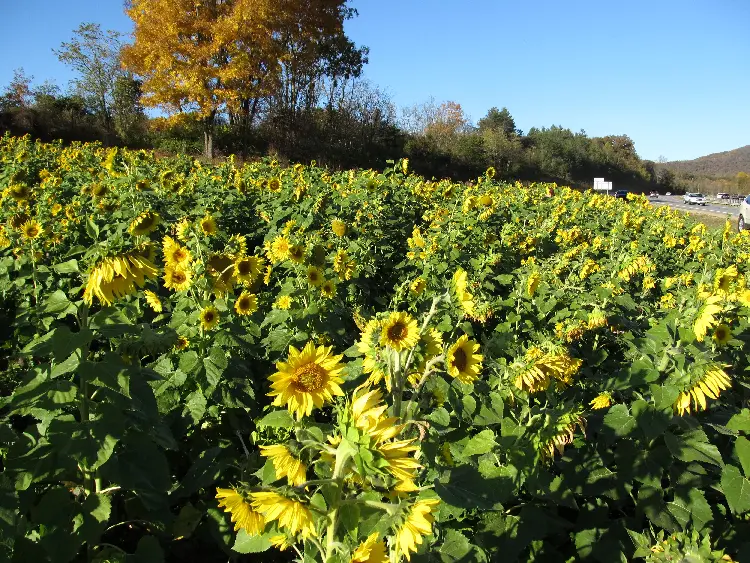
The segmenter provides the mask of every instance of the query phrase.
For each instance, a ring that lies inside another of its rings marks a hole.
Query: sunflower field
[[[492,169],[468,185],[427,179],[409,172],[408,161],[389,162],[387,169],[332,172],[312,164],[283,167],[273,160],[207,165],[185,156],[157,158],[152,153],[81,144],[66,147],[5,136],[0,148],[0,559],[21,562],[285,561],[351,563],[535,561],[744,561],[750,559],[750,408],[748,343],[750,233],[707,229],[683,214],[632,196],[626,201],[548,184],[496,183]]]

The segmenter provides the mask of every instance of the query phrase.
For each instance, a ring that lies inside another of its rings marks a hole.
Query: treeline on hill
[[[179,2],[135,3],[129,13],[135,22],[134,43],[125,45],[122,35],[88,22],[77,29],[72,40],[54,52],[78,74],[67,92],[48,82],[36,87],[20,69],[0,98],[0,131],[46,140],[101,141],[105,144],[154,149],[168,153],[235,155],[244,159],[271,153],[290,161],[315,162],[336,169],[385,165],[386,160],[407,156],[417,172],[428,177],[467,180],[494,166],[500,178],[555,182],[590,187],[593,177],[605,177],[619,187],[633,190],[676,189],[674,173],[638,157],[633,141],[625,135],[593,137],[558,126],[520,131],[508,110],[493,108],[474,126],[458,102],[428,102],[398,111],[386,92],[361,77],[369,49],[356,46],[343,32],[343,21],[357,14],[341,0],[329,0],[316,12],[292,4],[265,25],[274,31],[271,44],[258,43],[257,37],[234,37],[230,44],[217,39],[227,35],[225,27],[243,2],[221,4],[227,13],[204,13],[194,20],[213,30],[213,42],[193,45],[190,53],[182,52],[183,44],[150,32],[147,14],[156,9],[167,17],[179,12]],[[194,86],[184,89],[160,73],[173,60],[184,61],[184,82]],[[254,48],[233,55],[228,50],[244,43]],[[180,30],[184,36],[200,36],[188,28]],[[158,108],[159,114],[147,115],[144,107]],[[200,75],[207,67],[215,70],[213,75]],[[204,64],[221,58],[222,64]],[[159,43],[150,42],[158,35]]]

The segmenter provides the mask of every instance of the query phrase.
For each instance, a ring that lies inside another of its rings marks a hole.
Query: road
[[[667,205],[672,208],[678,209],[683,211],[702,212],[708,212],[726,215],[736,218],[738,215],[739,205],[720,204],[712,203],[710,199],[708,205],[689,205],[684,203],[682,196],[668,196],[660,195],[658,199],[649,199],[653,205]]]

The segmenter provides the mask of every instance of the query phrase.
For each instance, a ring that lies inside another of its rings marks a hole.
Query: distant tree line
[[[253,0],[204,1],[182,0],[131,0],[129,12],[135,23],[134,42],[127,44],[120,33],[102,30],[98,24],[85,23],[54,53],[77,74],[67,92],[48,82],[38,85],[20,69],[0,97],[0,133],[29,134],[42,140],[93,141],[116,145],[213,156],[235,154],[245,159],[272,153],[289,161],[316,162],[334,168],[385,166],[385,160],[408,156],[413,169],[428,177],[468,180],[494,166],[500,178],[548,181],[580,186],[590,186],[594,177],[604,177],[620,189],[677,189],[675,175],[637,156],[633,141],[625,135],[594,137],[557,126],[519,130],[507,108],[492,108],[474,126],[457,102],[428,102],[398,111],[386,92],[361,77],[368,60],[368,48],[355,45],[343,32],[343,22],[357,14],[342,0],[279,1],[276,11],[253,10]],[[178,30],[171,35],[161,29],[171,19]]]

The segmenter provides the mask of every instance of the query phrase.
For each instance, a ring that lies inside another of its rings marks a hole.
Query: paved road
[[[689,205],[684,203],[682,196],[666,196],[660,195],[658,199],[652,199],[650,200],[653,205],[668,205],[672,208],[678,209],[683,211],[708,212],[738,217],[739,206],[735,205],[721,204],[713,204],[710,199],[708,205]]]

